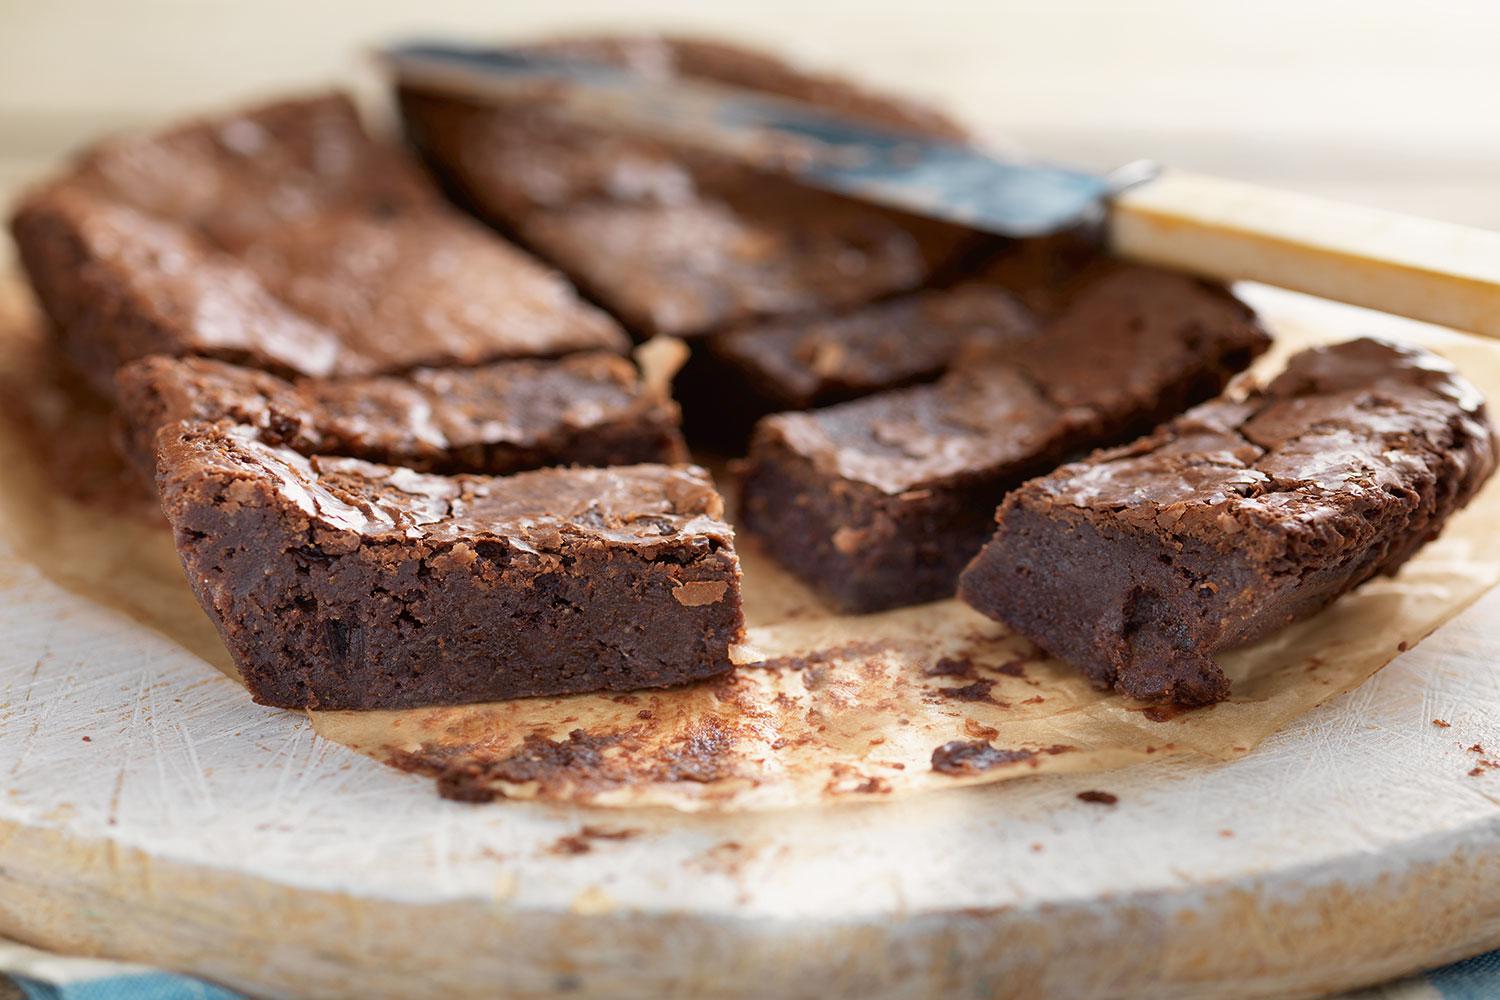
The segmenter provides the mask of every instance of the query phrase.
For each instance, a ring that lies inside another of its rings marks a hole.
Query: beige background
[[[1133,0],[1002,0],[988,3],[897,0],[701,0],[569,0],[480,2],[412,0],[0,0],[0,191],[92,134],[258,93],[347,77],[366,45],[410,33],[510,37],[565,28],[671,26],[770,42],[822,63],[851,69],[961,106],[966,115],[1040,153],[1102,168],[1140,157],[1500,229],[1500,134],[1494,107],[1500,88],[1500,4],[1489,0]]]

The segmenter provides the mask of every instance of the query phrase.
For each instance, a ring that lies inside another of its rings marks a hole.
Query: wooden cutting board
[[[1500,945],[1500,777],[1483,748],[1500,744],[1500,592],[1495,592],[1360,688],[1307,715],[1243,759],[1217,766],[1178,758],[1095,775],[1033,778],[870,805],[738,815],[684,815],[660,810],[596,811],[519,802],[477,807],[437,799],[430,784],[318,739],[302,716],[252,705],[244,691],[183,647],[58,585],[9,550],[0,554],[0,934],[61,951],[112,956],[194,972],[262,996],[640,996],[1310,996],[1400,975]],[[1252,300],[1271,316],[1399,335],[1401,322],[1257,288]],[[1115,806],[1079,801],[1080,790],[1108,790]]]

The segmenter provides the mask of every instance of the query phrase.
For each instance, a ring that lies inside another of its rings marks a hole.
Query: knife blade
[[[974,146],[876,126],[833,115],[797,101],[701,81],[659,80],[600,63],[558,59],[517,50],[412,42],[386,49],[383,58],[403,84],[483,99],[536,97],[558,114],[610,128],[660,139],[681,146],[728,156],[758,170],[784,174],[805,185],[1006,236],[1023,237],[1042,235],[1098,219],[1105,199],[1151,176],[1151,166],[1138,163],[1106,177],[1039,161],[1018,162],[997,158]]]

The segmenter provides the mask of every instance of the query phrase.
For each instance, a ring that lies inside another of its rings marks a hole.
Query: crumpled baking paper
[[[308,713],[316,732],[387,763],[434,777],[444,794],[464,799],[529,798],[616,807],[659,806],[691,811],[777,808],[869,799],[1051,772],[1104,770],[1174,753],[1229,760],[1339,692],[1350,690],[1500,581],[1500,556],[1491,537],[1500,515],[1500,489],[1493,483],[1395,578],[1372,581],[1317,616],[1220,658],[1235,685],[1231,701],[1192,711],[1158,709],[1098,690],[1006,629],[951,600],[869,616],[837,616],[741,538],[749,632],[734,674],[698,685],[670,690],[393,711]],[[126,473],[107,447],[108,409],[78,401],[23,300],[13,292],[0,315],[0,393],[8,419],[0,422],[0,524],[16,552],[68,588],[117,607],[233,676],[227,654],[187,588],[164,525],[148,499],[122,487]],[[1500,401],[1500,345],[1414,325],[1403,336],[1445,354],[1491,399]],[[1255,371],[1274,372],[1295,349],[1344,337],[1280,320],[1277,348]]]

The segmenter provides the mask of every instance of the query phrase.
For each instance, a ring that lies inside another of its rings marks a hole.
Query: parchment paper
[[[309,713],[316,732],[390,764],[433,776],[446,794],[473,799],[528,797],[609,806],[664,806],[688,811],[772,808],[874,798],[1049,772],[1103,770],[1173,753],[1229,760],[1337,693],[1353,688],[1500,581],[1493,526],[1500,521],[1500,489],[1493,483],[1395,578],[1373,581],[1314,618],[1221,658],[1235,686],[1232,700],[1207,709],[1166,712],[1095,690],[1071,670],[953,600],[861,618],[834,616],[742,538],[749,634],[734,675],[688,688],[614,696],[583,696],[392,712]],[[122,610],[234,677],[227,655],[187,588],[163,521],[108,448],[108,409],[69,383],[14,285],[0,299],[0,524],[14,551],[69,588]],[[1445,354],[1492,400],[1500,400],[1500,344],[1412,325],[1403,336]],[[1349,336],[1278,321],[1276,350],[1255,369],[1273,373],[1294,349]]]

